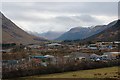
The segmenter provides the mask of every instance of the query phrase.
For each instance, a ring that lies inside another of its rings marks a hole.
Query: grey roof
[[[91,56],[87,53],[85,53],[75,52],[70,55],[73,57],[82,57],[89,58]]]

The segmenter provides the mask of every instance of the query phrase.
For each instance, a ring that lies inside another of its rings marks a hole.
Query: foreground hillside
[[[120,77],[120,73],[118,72],[118,68],[120,67],[109,67],[107,68],[102,68],[98,69],[86,70],[77,71],[69,72],[59,73],[44,75],[42,75],[38,76],[40,75],[28,77],[19,78],[22,79],[28,80],[33,79],[48,78],[118,78],[119,75]]]
[[[2,41],[4,43],[9,43],[13,42],[18,43],[23,43],[25,44],[28,43],[26,44],[30,43],[34,43],[42,41],[45,41],[45,39],[40,37],[36,37],[32,35],[29,34],[20,28],[10,20],[7,18],[1,13],[0,14],[2,14],[2,18],[1,17],[0,19],[2,19]]]

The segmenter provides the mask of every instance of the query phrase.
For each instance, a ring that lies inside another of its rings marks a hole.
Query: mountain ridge
[[[71,29],[67,32],[62,35],[58,38],[55,40],[75,40],[80,39],[81,40],[89,37],[93,35],[97,34],[106,29],[112,26],[116,23],[117,20],[114,21],[106,25],[97,25],[93,27],[76,27]]]
[[[110,26],[112,27],[110,27],[107,29],[106,29],[99,33],[91,36],[85,39],[79,41],[85,41],[83,42],[88,41],[120,41],[119,35],[120,33],[120,19],[117,20],[112,23],[108,24]],[[111,25],[111,24],[112,24],[113,25]]]
[[[14,23],[9,19],[6,17],[1,13],[0,13],[2,16],[1,20],[2,18],[2,43],[13,43],[11,42],[17,43],[21,43],[25,44],[30,43],[37,43],[41,41],[45,41],[47,40],[41,37],[37,37],[29,34],[20,28]]]

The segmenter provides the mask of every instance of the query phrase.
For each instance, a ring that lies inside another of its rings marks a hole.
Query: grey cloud
[[[52,20],[52,21],[63,24],[76,24],[76,26],[79,25],[83,26],[84,24],[82,22],[86,23],[89,27],[90,26],[89,23],[92,24],[90,23],[95,24],[100,24],[104,22],[96,18],[89,15],[80,15],[78,16],[60,16],[55,18],[55,20]]]
[[[83,26],[90,26],[104,23],[107,21],[103,21],[93,16],[103,16],[112,17],[117,16],[117,11],[118,5],[117,7],[117,2],[76,2],[72,3],[68,2],[58,2],[60,3],[54,2],[44,2],[30,3],[20,2],[22,3],[17,3],[13,2],[13,3],[6,2],[2,4],[2,11],[8,18],[12,19],[17,22],[19,23],[22,22],[27,22],[31,24],[25,24],[29,26],[26,27],[32,30],[36,30],[37,32],[41,31],[54,30],[64,30],[72,28],[70,27]],[[55,16],[47,19],[43,19],[43,18],[32,15],[35,11],[37,13],[36,15],[40,14],[44,14],[45,13],[49,15],[50,13],[54,15],[55,14],[57,14],[55,18]],[[20,24],[23,26],[24,28],[24,24]]]
[[[11,10],[16,12],[19,11],[17,12],[32,11],[30,10],[41,12],[45,11],[60,12],[64,12],[62,11],[66,12],[71,13],[69,12],[74,13],[83,13],[90,14],[94,14],[98,13],[96,14],[112,15],[116,15],[117,9],[118,7],[117,2],[87,2],[81,3],[83,2],[72,3],[66,2],[62,2],[56,3],[58,2],[48,3],[50,2],[44,3],[42,2],[34,3],[30,5],[29,4],[31,3],[27,3],[23,2],[25,3],[3,3],[3,10],[6,9],[11,12]]]
[[[90,15],[82,15],[80,16],[75,16],[76,18],[84,22],[88,22],[86,23],[91,22],[98,23],[96,22],[102,23],[102,21]]]

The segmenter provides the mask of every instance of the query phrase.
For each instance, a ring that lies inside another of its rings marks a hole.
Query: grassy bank
[[[58,73],[45,75],[41,75],[26,77],[22,77],[18,79],[23,79],[28,80],[33,79],[48,78],[118,78],[120,76],[120,72],[118,72],[118,68],[120,67],[110,67],[106,68],[95,69],[89,70],[84,70],[69,72]]]

